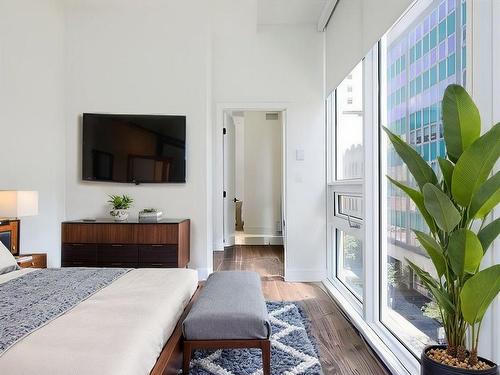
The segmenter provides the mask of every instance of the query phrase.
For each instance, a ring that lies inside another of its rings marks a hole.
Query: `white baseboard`
[[[244,229],[244,233],[248,234],[265,235],[273,235],[277,232],[272,228],[264,227],[253,227],[245,226]]]
[[[293,269],[287,268],[285,272],[285,281],[294,282],[320,282],[326,278],[327,273],[326,269]]]

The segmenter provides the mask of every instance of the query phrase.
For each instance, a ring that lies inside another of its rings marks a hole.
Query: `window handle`
[[[347,215],[349,227],[352,228],[360,229],[361,227],[362,226],[358,223],[353,223],[351,219],[351,216],[349,215]]]

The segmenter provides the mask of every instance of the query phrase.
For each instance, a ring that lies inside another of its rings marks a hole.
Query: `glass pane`
[[[416,3],[414,8],[420,11],[409,13],[400,20],[398,25],[387,34],[387,49],[384,53],[388,66],[404,57],[408,64],[401,74],[386,78],[386,91],[381,93],[387,102],[386,111],[388,117],[382,121],[394,132],[410,143],[421,156],[438,172],[437,158],[445,153],[442,130],[441,111],[441,99],[446,86],[451,83],[464,84],[465,66],[462,61],[465,55],[456,52],[465,49],[463,17],[462,13],[464,0],[434,1],[428,3],[421,1]],[[382,216],[381,231],[382,247],[382,262],[381,321],[409,348],[418,356],[425,344],[436,342],[440,324],[435,304],[418,278],[408,266],[407,258],[435,276],[432,263],[414,236],[412,229],[429,231],[414,204],[397,188],[386,182],[385,174],[416,188],[415,182],[392,147],[388,146],[386,150],[381,150],[383,163],[386,167],[381,169],[382,193],[381,202]],[[393,93],[405,86],[409,97],[399,105],[390,105]],[[415,49],[419,50],[422,43],[422,57],[418,53],[412,58]],[[403,122],[409,122],[408,130],[398,125]],[[430,41],[427,51],[427,37]]]
[[[362,220],[363,218],[363,201],[362,197],[349,195],[337,194],[337,210],[336,214],[350,216],[354,218]]]
[[[336,89],[336,180],[363,178],[363,157],[363,73],[362,62],[361,61]]]
[[[362,300],[363,290],[363,251],[362,242],[354,236],[350,235],[343,231],[337,229],[337,252],[338,256],[337,263],[337,278],[360,300]]]

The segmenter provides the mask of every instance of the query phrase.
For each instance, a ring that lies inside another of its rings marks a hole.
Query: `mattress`
[[[66,374],[134,375],[149,374],[187,304],[196,290],[198,283],[196,271],[185,269],[136,269],[129,272],[62,315],[20,340],[0,357],[0,374],[16,375],[21,374],[53,375]],[[23,275],[33,269],[23,269],[0,276],[0,283]]]

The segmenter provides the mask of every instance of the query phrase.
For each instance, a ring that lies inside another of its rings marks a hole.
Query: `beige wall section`
[[[63,11],[58,0],[0,1],[0,190],[35,190],[39,192],[39,215],[32,217],[21,218],[21,252],[47,252],[49,266],[58,266],[60,258],[60,223],[64,216],[65,194],[64,184],[65,162],[65,131],[63,119]]]
[[[281,165],[282,153],[282,123],[281,116],[276,120],[266,120],[266,112],[254,111],[245,111],[244,116],[244,170],[237,170],[236,175],[243,174],[244,193],[243,198],[243,220],[245,224],[244,228],[246,233],[263,234],[275,234],[281,219],[281,201],[282,179]]]

